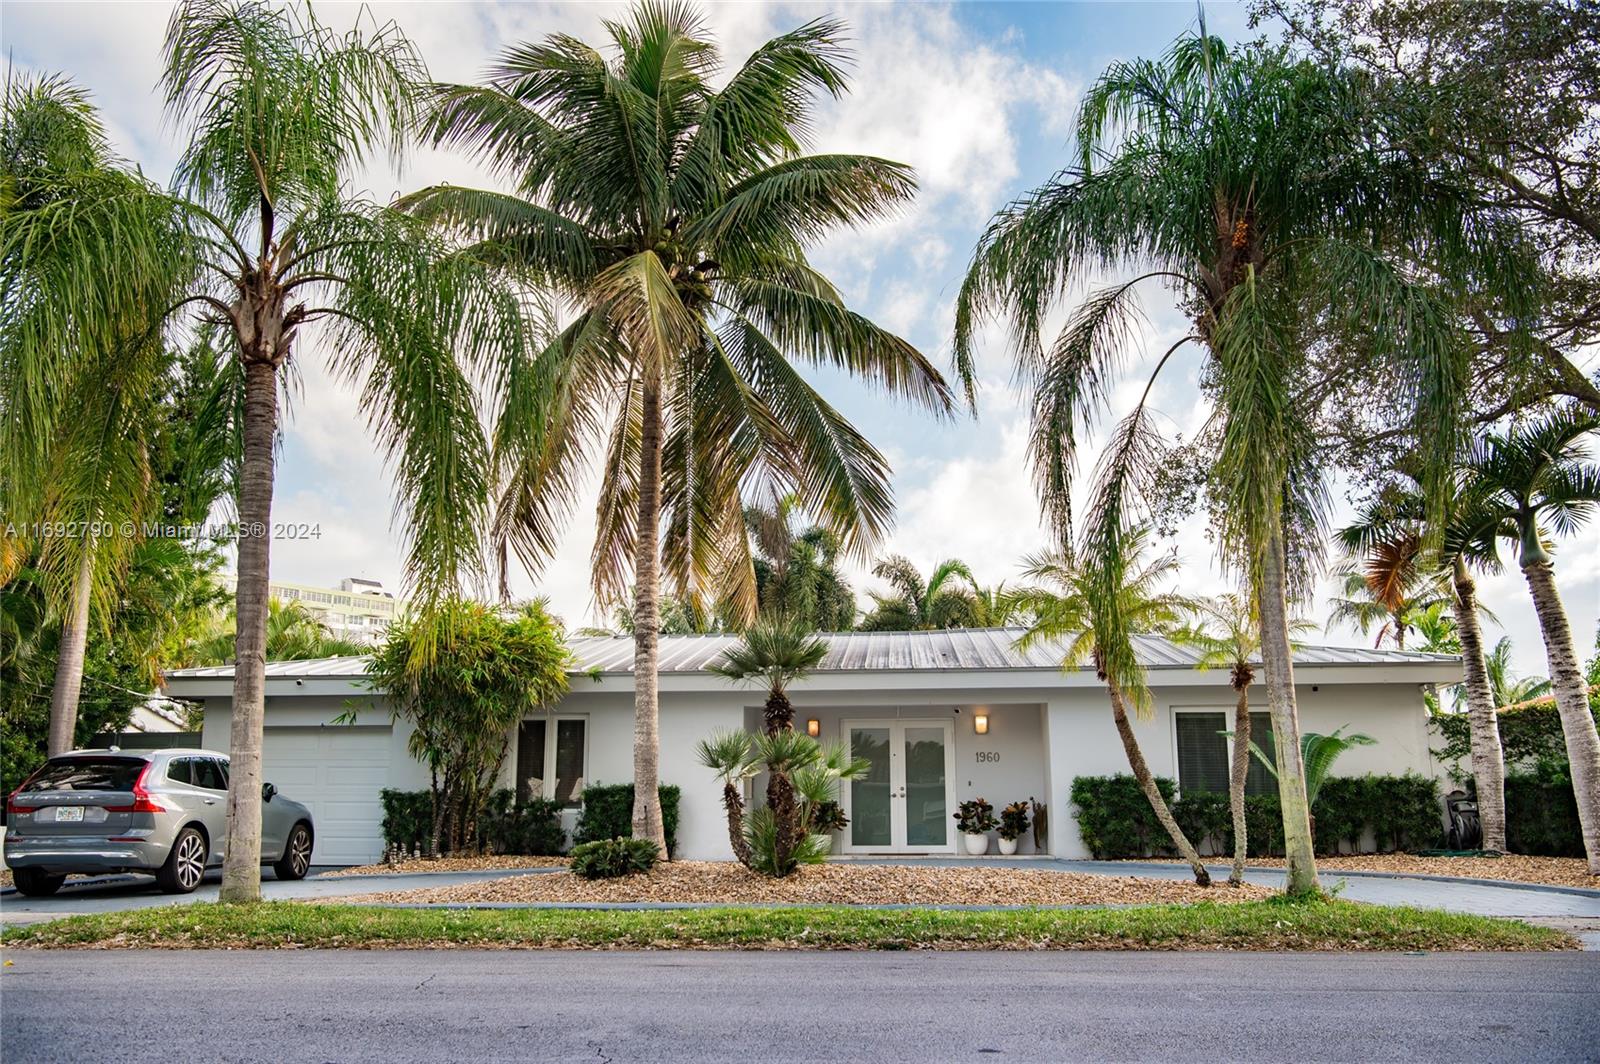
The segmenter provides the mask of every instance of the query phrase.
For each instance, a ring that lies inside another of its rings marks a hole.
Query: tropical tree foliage
[[[1465,504],[1458,525],[1448,535],[1492,552],[1500,541],[1511,545],[1529,590],[1544,640],[1552,690],[1561,718],[1590,873],[1600,876],[1600,736],[1590,712],[1581,663],[1554,576],[1553,546],[1546,533],[1570,538],[1600,507],[1600,469],[1589,449],[1600,429],[1600,415],[1573,404],[1516,425],[1505,434],[1488,434],[1476,443],[1463,468]]]
[[[519,721],[535,713],[550,710],[568,690],[568,673],[576,663],[566,647],[561,625],[538,601],[505,613],[480,603],[456,600],[436,607],[436,616],[413,616],[396,621],[373,656],[367,672],[368,685],[392,699],[395,718],[412,724],[407,750],[429,768],[432,811],[431,852],[448,853],[476,849],[479,839],[477,825],[506,757]],[[418,645],[437,640],[437,650],[421,655]]]
[[[596,451],[604,453],[592,574],[600,600],[614,602],[634,583],[636,837],[663,840],[655,797],[658,772],[657,640],[662,569],[681,597],[727,602],[740,622],[753,618],[758,600],[743,518],[742,484],[765,483],[790,494],[850,551],[867,551],[888,525],[893,505],[886,461],[798,372],[801,365],[834,366],[917,405],[948,412],[953,401],[943,378],[913,346],[848,308],[833,285],[807,262],[804,247],[831,230],[870,223],[899,209],[915,190],[908,167],[867,155],[805,155],[806,130],[816,95],[845,93],[843,26],[818,18],[757,48],[719,89],[712,87],[721,59],[696,12],[685,4],[647,0],[608,26],[605,50],[563,34],[508,47],[482,84],[438,86],[429,126],[436,144],[466,150],[511,185],[508,193],[440,185],[405,199],[408,211],[470,240],[474,259],[497,264],[560,298],[572,319],[548,330],[538,351],[507,366],[498,380],[496,536],[533,569],[548,559]]]
[[[854,625],[857,609],[853,591],[838,567],[841,551],[840,537],[817,524],[797,529],[798,498],[791,495],[771,500],[768,505],[752,505],[745,507],[745,520],[754,552],[753,563],[759,615],[771,618],[788,618],[813,631],[846,631]]]
[[[1077,119],[1073,158],[1062,174],[1000,211],[979,243],[957,304],[955,351],[958,370],[971,387],[974,345],[986,319],[1005,316],[1019,373],[1032,391],[1031,462],[1047,520],[1062,543],[1070,533],[1072,489],[1079,440],[1109,397],[1139,324],[1138,292],[1156,282],[1172,289],[1194,327],[1158,360],[1156,374],[1184,344],[1197,343],[1209,357],[1203,378],[1215,410],[1207,434],[1213,515],[1225,562],[1243,573],[1260,609],[1264,671],[1275,735],[1291,892],[1318,888],[1301,769],[1288,628],[1290,598],[1306,588],[1327,504],[1318,462],[1316,405],[1349,384],[1349,376],[1323,380],[1318,368],[1335,339],[1361,336],[1360,365],[1382,367],[1412,411],[1409,437],[1420,448],[1431,498],[1462,445],[1459,412],[1466,376],[1452,308],[1468,276],[1478,288],[1515,290],[1523,259],[1500,214],[1391,142],[1363,105],[1368,84],[1360,74],[1251,45],[1232,49],[1205,34],[1180,39],[1162,59],[1114,63],[1086,93]],[[1058,300],[1111,270],[1125,277],[1082,298],[1052,341],[1045,337],[1045,323]],[[1142,401],[1128,422],[1145,418]]]
[[[887,594],[869,591],[875,606],[860,620],[859,629],[867,631],[901,631],[930,630],[981,626],[978,585],[969,567],[959,559],[947,559],[937,564],[925,579],[910,560],[899,554],[878,560],[872,571],[875,576],[887,582],[892,590]]]
[[[269,602],[265,651],[267,661],[306,660],[331,657],[365,655],[373,649],[368,644],[338,636],[303,603],[272,598]],[[207,629],[186,654],[186,665],[200,666],[232,663],[235,648],[236,616],[234,609],[214,612],[208,620]]]

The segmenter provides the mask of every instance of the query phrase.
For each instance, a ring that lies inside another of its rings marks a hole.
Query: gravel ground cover
[[[1317,862],[1319,870],[1377,871],[1398,874],[1418,874],[1503,880],[1585,888],[1600,890],[1600,877],[1588,874],[1585,860],[1579,858],[1508,855],[1500,857],[1425,857],[1408,854],[1367,854],[1363,855],[1319,856]],[[1281,868],[1284,862],[1279,858],[1249,858],[1247,866]],[[1227,864],[1231,859],[1226,856],[1206,858],[1208,864]],[[1172,858],[1158,859],[1170,863]]]
[[[733,862],[680,862],[658,865],[651,873],[591,882],[565,872],[502,878],[488,882],[367,895],[355,900],[397,903],[486,902],[644,902],[975,905],[1061,905],[1140,904],[1256,900],[1274,893],[1260,886],[1198,888],[1192,882],[995,867],[936,868],[887,865],[810,865],[781,880],[760,876]]]
[[[563,857],[546,857],[499,855],[494,856],[460,857],[408,860],[386,864],[382,863],[349,867],[321,873],[318,878],[330,878],[355,875],[390,874],[403,874],[429,872],[450,872],[555,867],[564,867],[569,861]]]

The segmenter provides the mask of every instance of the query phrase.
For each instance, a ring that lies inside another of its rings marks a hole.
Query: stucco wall
[[[825,739],[842,737],[841,722],[855,717],[948,718],[954,720],[955,764],[951,803],[982,795],[999,807],[1010,801],[1037,797],[1050,808],[1050,851],[1061,856],[1086,857],[1067,796],[1074,776],[1115,774],[1128,770],[1102,688],[1082,676],[1065,683],[1017,675],[991,688],[943,686],[943,677],[882,675],[861,680],[840,676],[799,684],[792,692],[799,727],[816,716]],[[695,759],[694,746],[713,731],[751,726],[759,719],[760,692],[748,689],[696,691],[705,677],[663,676],[661,699],[661,779],[682,788],[679,856],[694,859],[730,858],[718,783]],[[1440,775],[1428,751],[1424,704],[1417,683],[1304,683],[1298,695],[1302,729],[1327,732],[1344,725],[1375,737],[1377,746],[1351,750],[1338,764],[1338,774],[1419,772]],[[633,695],[627,677],[607,677],[601,683],[579,678],[558,713],[584,716],[588,722],[586,781],[593,783],[625,782],[632,777]],[[1194,684],[1157,686],[1154,716],[1134,724],[1146,757],[1158,775],[1176,776],[1175,708],[1231,711],[1234,700],[1222,674],[1198,674]],[[319,680],[300,688],[281,681],[268,683],[267,726],[327,726],[352,705],[362,706],[361,724],[388,724],[389,715],[372,695],[350,695],[347,683]],[[389,787],[413,789],[427,787],[427,772],[405,751],[409,730],[402,722],[389,734]],[[228,697],[207,695],[204,744],[219,751],[228,749]],[[990,734],[976,736],[971,714],[980,706],[990,714]],[[514,750],[501,777],[505,786],[512,785]],[[1251,690],[1258,709],[1264,708],[1264,690]],[[1022,852],[1032,852],[1031,837],[1024,837]]]

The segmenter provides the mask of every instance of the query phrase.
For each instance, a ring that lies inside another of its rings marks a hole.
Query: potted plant
[[[1013,855],[1017,852],[1019,839],[1029,827],[1029,805],[1024,800],[1008,804],[1000,813],[998,834],[1000,854]]]
[[[999,824],[994,815],[992,804],[980,797],[960,803],[958,810],[953,816],[957,823],[958,830],[964,835],[964,846],[968,855],[977,856],[985,854],[988,848],[988,832]]]

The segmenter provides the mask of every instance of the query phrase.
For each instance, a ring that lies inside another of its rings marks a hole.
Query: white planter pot
[[[1019,840],[1015,839],[1008,839],[1001,837],[998,841],[999,851],[1002,855],[1015,855],[1018,849]]]
[[[831,833],[816,833],[811,836],[814,841],[821,849],[825,853],[831,853],[833,841],[833,837]]]
[[[987,834],[963,834],[964,847],[967,854],[971,856],[978,856],[987,853],[989,840]]]

